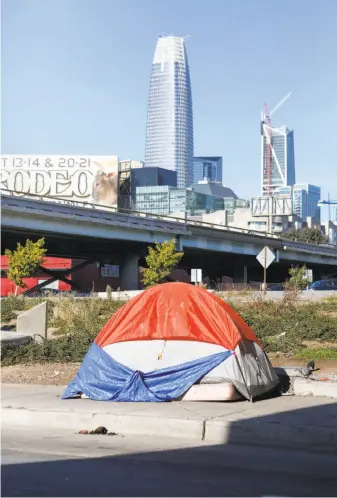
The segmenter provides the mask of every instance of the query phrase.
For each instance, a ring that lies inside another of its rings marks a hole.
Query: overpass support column
[[[313,281],[320,280],[322,280],[324,277],[325,272],[323,271],[321,267],[315,267],[317,268],[313,268]],[[328,273],[327,271],[326,273]]]
[[[132,253],[127,253],[123,258],[120,265],[120,286],[122,291],[131,290],[139,290],[139,267],[138,269],[139,256]]]
[[[233,270],[233,276],[234,280],[236,283],[247,284],[248,282],[248,272],[247,265],[242,265],[238,266],[235,266]]]

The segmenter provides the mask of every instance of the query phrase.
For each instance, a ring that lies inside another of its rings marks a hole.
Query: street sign
[[[266,270],[275,259],[275,255],[271,249],[267,246],[265,246],[262,251],[258,254],[257,259],[264,269],[264,277],[263,286],[264,294],[266,294],[267,290],[267,285]]]
[[[257,259],[262,266],[267,269],[270,265],[275,259],[276,256],[275,255],[271,249],[267,246],[265,246],[262,251],[258,254]]]
[[[191,269],[191,282],[194,283],[201,283],[202,281],[202,270],[200,269]]]

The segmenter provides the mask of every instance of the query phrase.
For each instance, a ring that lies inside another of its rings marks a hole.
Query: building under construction
[[[280,187],[295,185],[295,167],[294,144],[294,132],[285,126],[275,127],[271,126],[271,115],[289,98],[290,93],[283,99],[269,112],[267,104],[261,117],[261,196],[268,196],[274,195]]]

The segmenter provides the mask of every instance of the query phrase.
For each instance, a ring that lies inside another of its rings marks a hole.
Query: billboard
[[[290,216],[293,214],[292,197],[284,195],[278,196],[271,196],[253,197],[251,204],[251,212],[253,216]]]
[[[0,171],[1,179],[1,193],[5,194],[10,192],[18,196],[26,196],[33,195],[41,197],[45,200],[51,198],[59,202],[68,204],[77,203],[88,203],[103,207],[118,207],[118,192],[119,188],[118,173],[119,161],[117,156],[105,156],[65,155],[61,156],[51,155],[2,155]]]

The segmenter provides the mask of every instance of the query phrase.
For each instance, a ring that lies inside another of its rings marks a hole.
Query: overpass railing
[[[118,214],[125,214],[141,218],[146,218],[161,221],[173,222],[196,227],[216,229],[243,234],[254,235],[261,237],[271,237],[277,239],[281,239],[277,234],[268,234],[256,230],[252,230],[239,227],[228,226],[223,224],[212,223],[188,219],[186,216],[182,217],[163,215],[132,210],[124,208],[96,204],[85,201],[76,201],[53,196],[41,196],[37,194],[26,193],[21,191],[2,190],[2,196],[7,196],[24,200],[29,199],[46,203],[55,204],[77,208],[89,209],[94,211],[115,213]]]
[[[76,201],[53,196],[41,196],[37,194],[26,193],[21,191],[1,190],[2,196],[8,196],[12,198],[17,198],[21,200],[31,200],[55,205],[55,204],[77,208],[88,209],[96,212],[108,212],[118,214],[123,214],[139,218],[144,218],[154,220],[183,224],[188,227],[192,227],[224,231],[230,233],[244,234],[254,236],[265,239],[272,239],[279,241],[285,247],[302,249],[301,251],[310,253],[317,252],[317,247],[321,249],[326,249],[328,254],[336,252],[336,247],[326,244],[318,244],[294,241],[284,238],[280,235],[253,230],[221,224],[188,219],[187,216],[183,217],[160,215],[152,213],[142,212],[124,208],[101,205],[96,204],[85,201]],[[313,251],[309,249],[310,246],[316,249]]]

